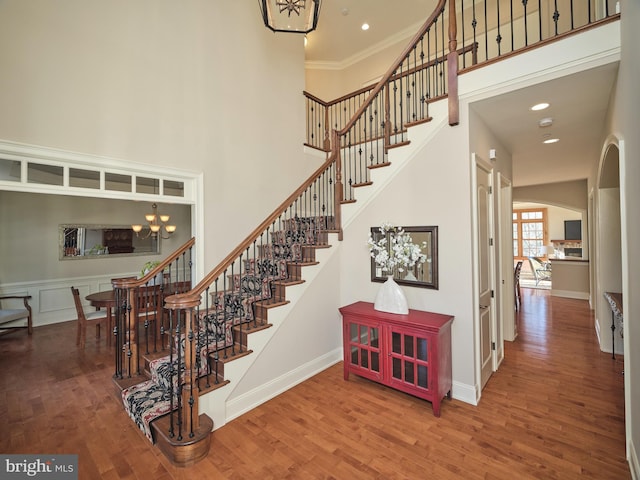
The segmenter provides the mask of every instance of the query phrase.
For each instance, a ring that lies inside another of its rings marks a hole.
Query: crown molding
[[[321,60],[305,62],[305,68],[311,70],[342,70],[352,66],[385,49],[395,45],[401,41],[409,39],[415,35],[424,22],[420,22],[410,26],[398,32],[382,41],[375,44],[341,61],[325,61]]]

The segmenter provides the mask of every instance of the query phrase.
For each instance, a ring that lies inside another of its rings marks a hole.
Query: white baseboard
[[[632,439],[629,435],[628,448],[628,456],[627,454],[631,474],[633,480],[640,480],[640,464],[635,446]]]
[[[452,385],[452,396],[453,398],[475,406],[478,404],[478,399],[479,397],[477,389],[472,385],[464,384],[454,381]]]
[[[551,289],[551,295],[554,296],[566,298],[586,300],[589,300],[589,292],[568,291],[564,290],[557,290]]]

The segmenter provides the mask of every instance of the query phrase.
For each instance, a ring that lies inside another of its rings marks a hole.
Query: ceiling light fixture
[[[370,27],[368,23],[363,23],[361,27],[362,30],[365,31],[369,29]]]
[[[557,138],[549,138],[545,140],[542,142],[545,144],[551,144],[559,142],[559,139]]]
[[[144,239],[152,235],[156,236],[157,235],[164,239],[168,239],[176,230],[176,225],[167,225],[171,216],[157,213],[157,204],[152,205],[152,214],[146,214],[145,217],[148,223],[149,232],[143,236],[139,236],[144,227],[140,224],[132,224],[130,228],[135,232],[137,237]],[[167,235],[166,237],[162,235],[163,227]]]
[[[549,107],[549,103],[544,102],[532,106],[530,109],[530,110],[534,111],[538,111],[543,110]]]
[[[260,7],[264,23],[266,27],[275,32],[296,33],[306,34],[316,29],[318,21],[321,0],[260,0]]]
[[[551,126],[553,123],[553,118],[549,117],[548,117],[541,119],[539,122],[539,127],[543,127],[542,128]]]

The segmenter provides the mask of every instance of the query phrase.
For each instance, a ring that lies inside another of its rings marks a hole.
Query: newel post
[[[199,390],[197,386],[197,372],[195,372],[197,363],[195,360],[197,353],[196,349],[197,337],[197,328],[193,328],[197,320],[194,314],[194,308],[190,308],[186,310],[185,323],[185,339],[186,337],[184,358],[185,370],[184,385],[181,392],[182,398],[181,405],[184,430],[189,436],[199,428]]]
[[[335,222],[335,226],[338,230],[338,238],[341,242],[343,238],[343,233],[341,217],[341,207],[343,199],[343,188],[342,173],[340,136],[337,130],[333,130],[333,142],[332,149],[335,154],[336,183],[335,187],[334,196]]]
[[[331,150],[330,128],[329,119],[329,105],[323,105],[324,111],[324,139],[323,148],[325,152],[330,152]]]
[[[181,442],[185,435],[191,438],[200,426],[199,413],[199,390],[197,382],[197,363],[196,359],[197,351],[196,346],[198,333],[196,308],[201,304],[199,295],[191,296],[184,294],[178,294],[168,297],[165,301],[165,306],[173,317],[172,328],[176,335],[180,335],[180,325],[175,325],[184,319],[184,330],[185,346],[183,359],[180,358],[181,352],[179,347],[176,353],[179,364],[184,362],[184,376],[177,368],[178,382],[178,392],[180,396],[178,404],[177,439]],[[172,344],[180,345],[182,341],[178,340]],[[173,419],[171,429],[174,430]]]
[[[449,52],[447,56],[448,78],[448,101],[449,123],[452,127],[459,124],[459,107],[458,84],[458,64],[457,41],[457,26],[455,0],[449,0],[449,28],[448,32],[449,40]]]

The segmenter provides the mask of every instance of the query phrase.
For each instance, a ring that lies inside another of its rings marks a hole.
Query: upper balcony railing
[[[404,141],[405,128],[420,116],[427,117],[428,104],[449,94],[448,60],[445,49],[444,25],[449,24],[449,46],[455,43],[457,50],[457,68],[461,74],[484,65],[581,31],[592,26],[619,18],[619,6],[617,0],[458,0],[456,4],[455,23],[451,23],[451,7],[442,10],[441,18],[429,29],[416,47],[408,52],[389,85],[393,94],[388,105],[380,105],[372,110],[368,132],[385,132],[385,119],[381,112],[390,111],[387,129],[391,134],[385,140],[389,146]],[[371,85],[331,101],[325,101],[308,92],[304,92],[306,104],[306,145],[327,152],[331,151],[331,131],[343,129],[368,98],[375,86]],[[398,101],[398,95],[403,95],[402,102]],[[400,113],[409,113],[408,118]]]

